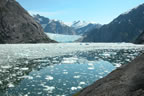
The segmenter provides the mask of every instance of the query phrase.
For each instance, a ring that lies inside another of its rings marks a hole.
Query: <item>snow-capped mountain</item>
[[[75,34],[75,30],[72,28],[68,26],[61,21],[57,20],[52,20],[43,16],[41,16],[37,14],[38,15],[35,15],[33,16],[35,20],[39,23],[40,23],[43,28],[45,32],[50,33],[61,34],[70,35],[74,35]]]
[[[81,20],[77,21],[74,21],[72,25],[70,26],[71,25],[67,25],[63,22],[58,20],[52,20],[46,17],[42,16],[41,17],[38,13],[37,15],[33,15],[34,19],[40,24],[41,24],[41,25],[46,33],[62,34],[65,35],[83,35],[96,28],[96,29],[101,27],[101,25],[99,24],[92,23],[84,21],[79,21]]]
[[[78,20],[80,21],[74,21],[72,25],[70,26],[75,29],[77,35],[84,35],[88,33],[90,31],[94,29],[100,28],[102,25],[101,24],[91,23],[93,22],[82,21]]]
[[[88,25],[89,24],[91,23],[89,22],[83,21],[77,20],[79,21],[74,21],[71,26],[72,27],[75,29],[78,29]]]

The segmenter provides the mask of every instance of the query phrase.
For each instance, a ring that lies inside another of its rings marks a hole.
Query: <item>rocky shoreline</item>
[[[140,56],[139,56],[130,63],[124,65],[119,68],[118,68],[112,72],[107,76],[97,81],[93,84],[81,90],[81,91],[74,95],[75,96],[144,96],[144,53]],[[135,43],[138,44],[144,44],[144,32],[136,39]]]
[[[144,64],[144,54],[138,57],[130,63],[123,66],[117,69],[112,72],[107,76],[97,81],[93,84],[82,90],[74,96],[144,96]]]

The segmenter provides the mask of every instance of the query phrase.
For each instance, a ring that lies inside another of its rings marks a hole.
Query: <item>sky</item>
[[[120,15],[120,14],[130,10],[131,9],[143,3],[144,3],[144,0],[15,0],[18,1],[29,13],[34,14],[39,14],[41,15],[49,18],[52,19],[60,20],[66,23],[71,23],[71,22],[80,20],[82,21],[93,22],[102,24],[106,24],[110,22],[115,18]]]

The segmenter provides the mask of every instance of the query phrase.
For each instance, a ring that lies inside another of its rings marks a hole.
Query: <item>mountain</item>
[[[50,33],[58,34],[69,35],[83,35],[92,30],[92,29],[99,28],[102,26],[99,24],[94,24],[89,22],[83,21],[78,20],[80,21],[74,21],[72,25],[69,25],[69,26],[65,24],[61,21],[56,20],[52,20],[43,16],[41,16],[38,14],[33,16],[36,21],[42,26],[45,32]]]
[[[144,31],[144,4],[141,4],[141,5],[131,10],[130,11],[123,14],[122,14],[116,18],[111,22],[108,24],[104,25],[100,28],[99,29],[95,29],[89,32],[87,36],[81,41],[86,42],[134,42],[138,35],[139,36],[142,32],[143,29]]]
[[[27,11],[21,7],[19,3],[18,3],[14,0],[0,0],[0,43],[42,43],[55,42],[47,37],[47,36],[43,31],[41,26],[33,20],[33,18],[29,15]]]
[[[72,27],[75,29],[78,29],[88,25],[89,24],[91,23],[84,21],[77,20],[79,21],[74,21],[71,26]]]
[[[75,34],[75,30],[72,28],[64,24],[63,22],[54,20],[50,20],[50,19],[43,16],[41,16],[37,14],[38,15],[35,15],[33,16],[36,21],[40,24],[41,24],[45,32],[50,33],[61,34],[70,35],[74,35]]]
[[[82,90],[75,95],[73,96],[144,96],[144,69],[144,54],[138,57],[130,63],[122,66],[123,67],[118,68],[112,72],[107,76],[97,81],[93,84]]]
[[[144,44],[144,32],[142,33],[138,36],[138,37],[135,42],[137,44]]]
[[[76,29],[75,30],[77,35],[84,35],[88,34],[88,32],[94,29],[98,29],[103,25],[98,24],[94,24],[90,23],[89,24],[83,27]]]
[[[83,21],[77,20],[79,21],[74,21],[71,26],[73,28],[74,28],[77,35],[84,35],[88,33],[90,31],[94,29],[99,29],[102,25],[101,24],[97,24],[89,22]]]

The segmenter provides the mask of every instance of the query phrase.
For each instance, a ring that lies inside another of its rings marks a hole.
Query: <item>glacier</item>
[[[58,42],[65,43],[69,43],[73,42],[78,39],[82,37],[83,36],[75,35],[67,35],[57,34],[49,33],[45,33],[49,36],[48,37]]]

